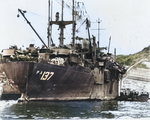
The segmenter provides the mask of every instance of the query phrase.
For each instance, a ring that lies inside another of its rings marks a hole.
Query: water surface
[[[150,118],[150,101],[144,102],[139,102],[119,101],[82,101],[74,102],[76,101],[68,102],[37,102],[21,103],[17,103],[17,101],[12,100],[7,101],[1,100],[0,103],[0,118],[3,119],[93,119],[98,118],[105,119],[112,119],[131,118],[135,119],[140,118]]]

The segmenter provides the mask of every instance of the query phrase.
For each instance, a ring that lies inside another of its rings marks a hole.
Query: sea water
[[[41,101],[43,102],[37,102],[19,103],[15,100],[11,100],[7,101],[1,100],[0,103],[0,119],[140,119],[144,119],[148,120],[150,117],[150,99],[146,102],[139,102],[119,101],[112,100],[110,101],[74,101],[54,102],[47,102]]]

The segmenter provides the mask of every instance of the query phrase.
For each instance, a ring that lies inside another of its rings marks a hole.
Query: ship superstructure
[[[40,49],[35,47],[32,43],[26,51],[21,51],[14,47],[7,49],[3,50],[3,62],[0,66],[1,71],[5,72],[6,76],[14,82],[13,85],[17,85],[18,91],[22,94],[22,98],[28,100],[78,100],[93,99],[106,100],[113,99],[118,96],[119,85],[119,81],[126,70],[116,62],[113,55],[109,53],[105,54],[101,51],[106,47],[101,48],[96,44],[96,40],[95,36],[90,37],[89,25],[89,21],[87,18],[85,21],[87,27],[89,39],[75,37],[75,29],[76,23],[73,15],[73,21],[63,21],[63,0],[62,1],[62,16],[60,21],[59,18],[59,13],[57,12],[55,21],[49,21],[49,29],[54,24],[58,25],[60,30],[59,45],[58,47],[54,46],[53,40],[51,47],[46,45],[43,41],[30,23],[25,16],[24,11],[18,8],[19,11],[37,35],[42,42],[44,47]],[[73,30],[72,44],[70,46],[64,45],[64,27],[69,24],[73,25],[72,31]],[[75,39],[79,39],[83,42],[80,44],[75,44]],[[48,36],[49,40],[52,40],[52,35],[51,37],[48,31]]]

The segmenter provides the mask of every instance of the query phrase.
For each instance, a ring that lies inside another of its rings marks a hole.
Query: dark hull
[[[27,96],[28,100],[85,100],[89,99],[108,100],[113,99],[117,97],[118,95],[118,82],[117,80],[113,80],[107,83],[104,82],[104,81],[100,84],[94,84],[95,82],[95,78],[93,74],[87,72],[79,71],[73,68],[62,67],[60,66],[48,64],[35,63],[29,62],[12,62],[8,63],[5,63],[0,65],[1,70],[5,72],[8,78],[13,80],[14,81],[14,85],[17,85],[20,92],[21,93],[25,93]]]
[[[27,96],[30,96],[30,99],[44,99],[48,100],[55,99],[61,99],[59,98],[66,99],[74,99],[78,97],[83,97],[83,99],[88,99],[92,90],[92,86],[94,83],[94,76],[88,73],[80,72],[71,70],[66,68],[67,67],[62,67],[54,65],[47,65],[39,64],[35,64],[33,72],[31,77],[28,82]]]

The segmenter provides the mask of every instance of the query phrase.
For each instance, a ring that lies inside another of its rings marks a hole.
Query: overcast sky
[[[111,47],[110,52],[113,52],[115,47],[117,50],[117,54],[132,54],[141,50],[145,47],[149,46],[150,44],[150,0],[80,0],[80,2],[84,2],[85,7],[90,19],[91,23],[91,30],[90,28],[91,35],[95,35],[98,41],[98,31],[93,29],[99,28],[97,23],[98,17],[101,21],[100,26],[102,30],[100,32],[100,46],[104,47],[108,46],[109,38],[111,35]],[[18,9],[19,8],[27,11],[26,16],[31,23],[45,42],[47,45],[47,25],[48,17],[47,19],[48,9],[48,0],[0,0],[0,42],[1,40],[0,46],[0,50],[9,48],[11,44],[12,45],[17,45],[19,48],[24,46],[24,50],[30,44],[32,43],[39,47],[43,46],[41,42],[29,26],[21,15],[17,19]],[[53,0],[53,21],[56,12],[61,12],[61,0]],[[67,26],[65,30],[65,43],[70,43],[71,39],[71,27]],[[53,39],[56,44],[59,44],[58,37],[59,31],[58,26],[54,26],[53,35]],[[64,20],[71,20],[71,11],[65,6],[64,15]],[[83,26],[79,31],[79,35],[83,37],[88,37],[87,32]],[[73,0],[65,0],[65,2],[69,4]],[[78,27],[81,23],[80,21]]]

